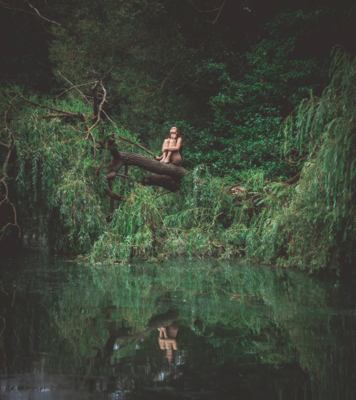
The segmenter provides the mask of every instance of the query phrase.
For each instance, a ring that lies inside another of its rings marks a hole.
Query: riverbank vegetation
[[[84,256],[94,263],[121,262],[134,258],[161,260],[177,256],[230,258],[243,256],[265,263],[314,271],[326,268],[340,270],[353,262],[355,236],[356,62],[349,42],[355,8],[346,1],[340,5],[322,5],[317,2],[312,6],[286,4],[269,10],[260,5],[225,1],[214,18],[196,9],[197,3],[155,0],[141,5],[107,1],[100,6],[94,1],[85,2],[73,12],[69,3],[50,9],[52,31],[31,39],[48,48],[46,82],[34,74],[11,76],[11,67],[2,86],[1,108],[4,116],[1,134],[1,180],[2,240],[18,235],[29,245],[32,239],[58,253]],[[190,172],[183,178],[179,191],[172,193],[162,188],[148,187],[142,184],[143,171],[131,167],[118,175],[107,193],[107,167],[112,159],[108,143],[114,143],[119,150],[148,155],[147,148],[158,154],[164,135],[173,124],[183,130],[185,168]],[[11,19],[22,18],[24,30],[35,22],[11,11]],[[344,26],[344,32],[330,34],[329,29]]]

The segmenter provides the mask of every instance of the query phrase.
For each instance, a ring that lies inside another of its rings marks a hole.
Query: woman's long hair
[[[180,128],[176,126],[173,126],[169,129],[171,130],[172,128],[176,128],[177,138],[182,137],[182,134]],[[167,138],[170,138],[170,133],[169,131]]]

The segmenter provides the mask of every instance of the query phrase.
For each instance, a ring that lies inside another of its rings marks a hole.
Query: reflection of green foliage
[[[338,289],[300,273],[216,262],[212,263],[182,261],[174,263],[93,267],[66,264],[66,273],[60,261],[48,268],[47,260],[35,260],[45,264],[46,268],[28,268],[26,274],[16,276],[16,301],[11,309],[12,317],[6,311],[7,303],[12,300],[13,280],[5,275],[3,288],[0,314],[8,318],[7,325],[12,332],[11,341],[13,354],[28,353],[27,346],[33,346],[34,351],[50,352],[47,369],[68,374],[105,374],[106,368],[116,362],[133,364],[153,357],[159,369],[161,353],[157,345],[157,326],[167,319],[166,315],[173,315],[179,327],[178,346],[187,356],[186,368],[198,371],[203,376],[214,368],[218,369],[228,365],[239,371],[251,368],[257,374],[260,367],[282,372],[300,365],[309,376],[316,398],[337,398],[338,394],[351,390],[350,382],[354,382],[355,336],[355,318],[349,311],[332,307],[331,299],[343,300]],[[3,335],[0,339],[0,350],[9,345],[8,337]],[[114,342],[120,345],[119,350],[113,351]]]
[[[314,280],[295,272],[284,272],[240,266],[236,267],[219,263],[210,264],[199,262],[192,264],[184,262],[158,265],[108,267],[97,269],[80,269],[78,278],[65,288],[56,312],[56,322],[62,335],[70,341],[74,352],[87,359],[93,357],[93,348],[103,348],[114,327],[124,325],[130,328],[128,343],[131,343],[119,357],[125,357],[134,351],[134,341],[150,332],[149,323],[151,318],[172,308],[178,309],[180,325],[186,326],[204,340],[214,354],[216,364],[225,363],[228,359],[244,362],[255,362],[277,366],[297,361],[318,380],[323,373],[323,380],[332,372],[331,356],[324,358],[325,354],[338,354],[339,341],[330,322],[332,315],[328,303],[326,287]]]

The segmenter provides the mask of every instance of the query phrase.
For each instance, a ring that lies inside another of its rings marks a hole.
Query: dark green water
[[[355,296],[350,283],[347,287],[333,282],[324,282],[298,272],[205,261],[184,261],[157,265],[105,266],[94,268],[32,255],[0,260],[0,399],[185,399],[189,400],[200,399],[271,399],[282,400],[305,399],[356,399],[356,319]]]

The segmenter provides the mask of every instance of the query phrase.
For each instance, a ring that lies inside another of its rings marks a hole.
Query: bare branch
[[[84,100],[88,103],[90,103],[90,101],[86,95],[79,89],[78,85],[76,85],[72,82],[66,77],[64,75],[61,71],[57,71],[60,76],[69,84],[70,84],[73,89],[77,91]],[[138,143],[134,142],[129,139],[128,139],[116,134],[116,135],[118,139],[128,143],[139,148],[154,157],[156,155],[155,154],[144,146]],[[119,130],[119,128],[117,124],[106,111],[102,109],[101,112],[112,125],[118,130]]]
[[[36,13],[38,17],[46,21],[47,22],[54,24],[58,26],[61,26],[61,24],[56,21],[50,19],[42,15],[37,8],[32,5],[28,0],[27,2],[28,6]]]
[[[5,2],[1,1],[0,2],[0,7],[13,11],[17,12],[21,12],[32,16],[33,14],[26,10],[21,8],[15,7],[12,6]]]
[[[81,113],[75,113],[68,111],[61,110],[56,108],[42,105],[38,103],[32,101],[22,95],[19,95],[20,99],[21,98],[29,104],[33,106],[38,107],[44,109],[46,109],[59,114],[65,115],[69,117],[77,117],[83,120],[84,119],[84,115]]]
[[[212,13],[218,11],[219,11],[220,7],[212,8],[214,9],[203,10],[196,6],[194,2],[194,1],[193,2],[192,0],[188,2],[193,6],[194,9],[200,13]]]
[[[120,201],[124,200],[124,197],[114,192],[109,188],[106,188],[106,193],[111,199]]]
[[[82,98],[88,103],[90,103],[90,102],[87,96],[79,89],[79,85],[76,85],[72,82],[66,77],[64,75],[61,71],[57,70],[58,74],[70,85],[71,85],[71,89],[72,88],[79,93]],[[97,81],[93,81],[94,84]]]
[[[3,117],[4,122],[4,126],[5,130],[9,132],[9,113],[12,107],[13,107],[13,103],[16,99],[18,96],[17,94],[10,99],[9,104],[4,113],[4,119]]]
[[[126,142],[141,149],[147,153],[154,157],[155,155],[155,154],[144,146],[129,139],[119,135],[116,135],[119,140]],[[103,112],[104,114],[105,116],[105,112]]]
[[[5,143],[1,141],[0,142],[0,146],[2,146],[6,148],[9,148],[10,146],[10,145]]]
[[[17,228],[19,236],[21,231],[17,219],[17,212],[15,206],[9,198],[9,190],[7,181],[8,179],[8,175],[7,171],[10,160],[14,147],[14,136],[9,126],[9,113],[13,105],[14,100],[19,96],[16,95],[10,100],[9,105],[5,111],[3,119],[5,131],[8,132],[9,141],[8,143],[0,142],[7,150],[2,166],[2,175],[0,181],[2,185],[4,192],[2,195],[2,198],[0,202],[0,206],[6,204],[12,209],[13,215],[13,222],[7,222],[4,226],[0,227],[0,241],[5,233],[8,227],[13,226]]]
[[[0,205],[7,201],[8,195],[8,187],[6,182],[5,181],[5,180],[7,176],[5,175],[4,174],[1,180],[0,179],[0,184],[1,182],[3,186],[5,191],[4,196],[5,197],[1,200]]]
[[[55,97],[58,98],[65,94],[66,93],[72,90],[76,90],[80,87],[87,86],[91,85],[97,81],[90,81],[82,84],[74,85],[64,90]],[[79,93],[88,100],[87,99],[85,95],[80,90]],[[65,80],[66,78],[62,76],[62,73],[61,75]]]
[[[3,321],[3,325],[0,333],[0,337],[2,336],[6,328],[6,321],[5,317],[1,316],[0,315],[0,319]]]
[[[0,235],[0,241],[2,240],[8,227],[12,226],[16,227],[18,231],[18,235],[20,236],[21,230],[20,232],[20,228],[17,224],[9,222],[0,229],[1,234]]]
[[[226,0],[223,0],[223,1],[220,7],[219,6],[219,10],[213,22],[212,23],[212,24],[216,24],[216,23],[220,17],[224,7],[226,3]]]
[[[101,120],[101,115],[103,112],[103,107],[106,101],[107,93],[107,92],[104,86],[100,80],[98,84],[100,86],[103,92],[102,99],[98,107],[98,110],[96,116],[96,120],[92,126],[88,129],[88,133],[92,131],[99,123]]]
[[[41,116],[39,117],[43,119],[60,118],[68,118],[68,114],[65,112],[61,113],[51,113]]]
[[[159,91],[162,91],[166,83],[169,79],[171,75],[172,75],[176,68],[176,65],[173,66],[173,67],[168,73],[161,83],[159,89]]]

